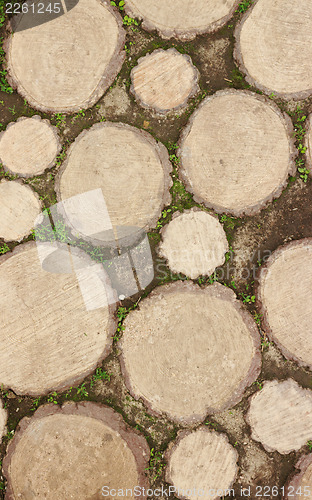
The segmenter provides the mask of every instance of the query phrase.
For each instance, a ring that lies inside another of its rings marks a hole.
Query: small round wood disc
[[[185,106],[189,97],[193,96],[199,89],[198,82],[199,72],[193,65],[190,57],[177,51],[176,49],[171,48],[167,50],[159,49],[139,59],[137,65],[132,69],[131,74],[132,85],[130,89],[140,104],[145,107],[150,108],[160,113],[164,113],[174,109],[180,108]]]
[[[308,389],[302,389],[292,378],[282,382],[277,380],[269,381],[265,382],[260,392],[257,392],[251,397],[249,410],[247,414],[246,419],[252,430],[252,438],[262,443],[263,447],[270,452],[277,450],[280,454],[286,454],[298,450],[307,443],[306,442],[312,438],[312,391]]]
[[[237,475],[238,468],[237,464],[238,454],[234,448],[229,444],[228,439],[226,435],[209,431],[207,428],[201,427],[195,431],[190,433],[185,431],[180,432],[176,441],[167,452],[167,460],[168,464],[166,472],[166,480],[176,488],[175,494],[178,498],[194,500],[199,500],[206,496],[212,500],[216,500],[229,493]]]

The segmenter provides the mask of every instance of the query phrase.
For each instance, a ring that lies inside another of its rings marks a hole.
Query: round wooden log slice
[[[41,211],[41,204],[38,195],[28,186],[19,181],[10,181],[2,180],[0,183],[0,237],[7,241],[19,241],[29,234],[35,225],[35,221]]]
[[[4,291],[1,295],[0,302],[1,315],[0,320],[0,384],[10,388],[18,394],[42,395],[52,390],[61,390],[77,383],[94,370],[98,363],[107,355],[112,341],[111,336],[117,326],[112,314],[113,310],[104,307],[93,310],[87,310],[80,290],[78,281],[74,273],[56,274],[45,271],[41,267],[35,242],[29,242],[16,248],[13,252],[0,258],[0,279]]]
[[[176,49],[172,48],[165,50],[159,49],[139,59],[137,65],[131,70],[131,76],[132,84],[130,89],[139,103],[144,107],[151,108],[160,113],[164,113],[174,109],[184,107],[191,96],[195,95],[199,88],[198,83],[199,73],[193,64],[190,57],[177,51]]]
[[[49,405],[42,406],[31,418],[27,417],[23,418],[13,439],[10,443],[3,464],[3,471],[7,481],[6,500],[17,500],[21,498],[34,498],[67,500],[71,498],[98,499],[108,495],[102,494],[114,489],[117,491],[138,488],[143,490],[147,484],[144,471],[148,464],[149,449],[143,437],[125,425],[120,416],[111,409],[94,403],[85,402],[79,404],[65,403],[62,408]],[[146,498],[143,494],[138,498]]]
[[[176,283],[159,287],[140,303],[139,309],[130,312],[125,321],[125,329],[121,344],[121,363],[126,382],[134,397],[143,399],[148,407],[157,414],[165,413],[174,420],[187,424],[203,420],[206,414],[217,412],[230,407],[240,400],[246,387],[256,379],[260,371],[261,357],[259,350],[259,334],[253,319],[243,308],[232,291],[221,285],[215,284],[204,289],[190,283],[176,282]]]
[[[195,208],[181,214],[178,212],[174,214],[172,221],[161,230],[162,242],[159,246],[158,253],[163,257],[167,259],[170,269],[176,273],[181,273],[195,280],[199,275],[210,275],[216,268],[224,263],[225,259],[225,254],[228,250],[228,244],[225,232],[217,217]]]
[[[61,149],[61,144],[58,136],[56,127],[53,127],[48,120],[43,120],[38,116],[34,116],[30,118],[23,117],[9,124],[5,131],[0,134],[0,161],[6,170],[12,173],[24,177],[32,177],[43,173],[45,169],[49,168],[53,166],[57,155]]]
[[[261,391],[256,392],[251,398],[249,411],[245,417],[252,430],[252,438],[257,441],[261,442],[264,448],[270,452],[277,450],[280,454],[286,454],[298,450],[305,445],[308,440],[312,438],[312,391],[308,389],[303,389],[292,378],[281,382],[277,380],[269,381],[265,382]]]
[[[269,94],[273,92],[276,96],[286,99],[303,99],[312,94],[312,69],[309,62],[312,56],[312,3],[298,0],[256,0],[252,8],[245,15],[235,31],[236,45],[234,55],[242,72],[247,75],[246,79],[252,85]]]
[[[7,410],[5,409],[4,408],[2,400],[0,400],[0,441],[5,433],[5,432],[7,420]]]
[[[65,14],[49,21],[49,13],[41,15],[47,17],[46,21],[34,27],[29,27],[30,15],[21,15],[15,20],[13,28],[14,34],[7,37],[5,45],[7,56],[8,79],[11,84],[33,107],[43,111],[68,113],[91,107],[103,94],[113,81],[120,70],[125,57],[124,47],[125,37],[121,17],[116,10],[110,7],[109,3],[98,0],[80,0],[76,6]]]
[[[286,485],[284,489],[284,494],[283,498],[286,500],[299,500],[303,497],[311,497],[312,491],[312,454],[308,454],[301,457],[295,466],[300,472],[291,479]]]
[[[227,435],[209,431],[207,428],[199,427],[195,432],[180,431],[176,441],[169,449],[166,454],[166,459],[168,463],[166,471],[166,481],[172,484],[177,490],[173,493],[176,497],[184,499],[199,500],[204,497],[215,500],[228,494],[235,480],[238,469],[237,463],[238,457],[238,452],[229,444]]]
[[[285,357],[296,361],[302,366],[307,366],[312,370],[312,342],[311,333],[312,311],[311,289],[312,275],[312,239],[308,238],[289,243],[275,251],[261,270],[260,280],[257,292],[257,298],[263,317],[263,324],[269,338],[275,342]]]
[[[265,204],[281,194],[283,188],[286,184],[288,175],[296,171],[293,159],[295,155],[293,128],[289,116],[282,114],[277,106],[262,96],[246,91],[224,90],[206,98],[192,116],[181,137],[178,154],[181,158],[180,176],[194,196],[195,201],[201,202],[218,212],[227,212],[237,216],[248,215],[258,212]]]
[[[129,226],[147,229],[155,225],[161,214],[162,208],[171,202],[169,189],[172,184],[170,173],[172,168],[166,148],[160,143],[155,141],[147,132],[125,124],[105,122],[97,124],[80,134],[69,150],[67,161],[63,165],[56,180],[56,193],[59,201],[96,189],[101,188],[110,218],[112,226]]]
[[[228,0],[221,2],[218,0],[172,0],[170,3],[165,0],[152,1],[148,0],[125,0],[125,9],[127,14],[132,17],[136,17],[143,20],[143,27],[150,31],[157,29],[161,37],[166,38],[175,37],[179,39],[185,40],[194,38],[197,34],[215,31],[222,26],[232,17],[240,0]]]

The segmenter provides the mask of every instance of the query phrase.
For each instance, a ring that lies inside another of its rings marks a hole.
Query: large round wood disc
[[[166,480],[176,488],[175,495],[179,498],[195,500],[199,500],[206,496],[212,500],[215,500],[227,494],[226,491],[230,490],[235,480],[238,469],[237,463],[238,455],[236,451],[229,443],[226,435],[210,431],[206,428],[200,427],[194,432],[189,433],[183,430],[178,436],[178,439],[168,451],[167,456],[168,465],[166,472]]]
[[[159,254],[167,259],[170,269],[176,273],[181,273],[195,280],[199,275],[210,275],[216,268],[224,263],[225,259],[225,254],[228,250],[228,244],[225,232],[217,217],[206,212],[196,209],[192,209],[181,214],[179,213],[174,214],[172,221],[161,230],[162,240],[158,250]]]
[[[273,92],[280,97],[300,99],[305,98],[312,94],[312,70],[310,62],[312,55],[312,3],[299,0],[256,0],[251,10],[247,12],[240,25],[237,26],[235,34],[236,38],[236,45],[234,54],[243,72],[247,74],[247,80],[253,85],[268,93]]]
[[[125,0],[125,8],[128,15],[143,19],[143,27],[148,30],[152,30],[156,29],[163,38],[169,38],[173,36],[182,39],[189,39],[194,38],[197,34],[214,31],[227,22],[234,12],[240,0],[171,0],[171,2],[164,0]]]
[[[305,239],[289,243],[275,251],[262,269],[258,291],[258,300],[262,311],[265,330],[270,338],[278,345],[285,357],[297,361],[300,365],[312,367],[312,341],[311,334],[312,312],[312,299],[311,295],[312,279],[312,239]]]
[[[303,455],[295,465],[296,469],[301,471],[293,477],[285,486],[285,497],[284,495],[285,500],[300,500],[303,496],[311,498],[312,492],[312,454],[307,455]]]
[[[0,304],[1,315],[0,320],[0,385],[11,388],[18,394],[40,395],[50,391],[62,389],[80,381],[95,368],[108,352],[115,325],[112,315],[112,310],[104,307],[94,310],[87,310],[79,287],[78,281],[74,273],[55,274],[42,270],[35,242],[29,242],[16,248],[12,254],[8,254],[0,258],[0,280],[5,293],[1,293]]]
[[[25,185],[20,181],[10,181],[2,180],[0,183],[0,237],[7,241],[20,241],[26,236],[30,234],[31,230],[35,227],[35,222],[41,210],[41,204],[38,196],[29,186]]]
[[[135,397],[142,398],[151,409],[158,413],[165,413],[173,419],[182,422],[194,422],[202,420],[206,414],[220,411],[239,401],[246,387],[255,380],[260,371],[261,357],[259,351],[259,333],[251,317],[241,306],[233,292],[224,286],[217,284],[203,289],[190,283],[176,282],[176,283],[159,287],[140,303],[139,308],[130,312],[124,323],[125,329],[121,344],[121,362],[128,386]]]
[[[52,167],[61,148],[61,146],[56,127],[53,127],[48,120],[42,120],[38,115],[31,118],[23,117],[9,124],[5,131],[0,134],[0,160],[6,170],[23,177],[31,177],[43,173],[45,169]]]
[[[157,142],[146,132],[124,124],[106,123],[95,124],[91,129],[82,132],[69,150],[68,159],[64,164],[56,181],[56,189],[59,201],[67,199],[97,189],[101,188],[112,227],[124,227],[128,226],[146,229],[153,226],[160,217],[162,208],[171,201],[169,189],[172,182],[169,173],[171,169],[167,150],[162,144]]]
[[[26,417],[20,422],[19,427],[8,448],[3,466],[3,470],[7,480],[6,498],[17,500],[21,498],[31,498],[67,500],[72,498],[91,499],[102,499],[106,491],[121,490],[147,487],[144,471],[148,463],[149,449],[144,439],[123,423],[121,416],[109,408],[92,403],[66,403],[62,408],[51,405],[42,406],[31,418]]]
[[[131,74],[132,85],[130,89],[140,104],[145,107],[151,108],[160,113],[164,113],[185,106],[189,97],[193,96],[199,89],[198,82],[199,72],[193,65],[190,57],[184,54],[179,53],[176,49],[171,48],[165,51],[161,49],[155,51],[139,59],[137,65],[132,69]]]
[[[206,98],[191,118],[181,137],[179,152],[181,159],[181,176],[187,187],[194,195],[195,201],[202,202],[219,212],[228,212],[238,216],[257,212],[269,201],[280,195],[287,182],[287,176],[295,170],[293,159],[294,154],[293,129],[290,119],[287,115],[283,115],[275,104],[259,95],[246,91],[224,90]]]
[[[41,14],[46,17],[46,22],[33,27],[29,27],[30,15],[23,15],[16,21],[15,32],[7,38],[6,45],[9,81],[17,90],[32,106],[43,111],[60,112],[71,112],[90,107],[99,99],[112,82],[119,71],[124,60],[125,54],[123,50],[125,40],[125,36],[120,15],[105,2],[98,0],[80,0],[76,6],[65,14],[49,21],[49,13]]]
[[[261,442],[264,448],[270,452],[277,450],[280,454],[287,454],[294,450],[296,451],[306,444],[306,442],[312,438],[312,391],[308,389],[302,389],[292,378],[281,382],[277,380],[269,381],[265,382],[261,391],[256,393],[251,397],[250,406],[246,419],[252,430],[252,438]]]

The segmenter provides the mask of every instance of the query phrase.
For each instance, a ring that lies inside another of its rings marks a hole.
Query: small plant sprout
[[[249,7],[250,7],[253,2],[253,0],[242,0],[238,6],[238,8],[236,12],[242,13],[246,12]]]
[[[39,397],[35,399],[34,398],[33,404],[33,408],[32,406],[31,411],[35,411],[38,408],[40,401],[41,398]]]
[[[88,393],[85,387],[85,383],[84,383],[79,387],[78,387],[77,391],[77,395],[81,395],[83,397],[88,397]]]
[[[90,383],[90,387],[92,388],[97,380],[105,380],[110,381],[111,377],[111,374],[103,370],[101,369],[103,368],[98,368],[97,367],[96,372],[92,377],[92,379]]]
[[[150,454],[150,460],[149,462],[150,466],[144,469],[147,471],[147,470],[151,470],[155,471],[155,475],[152,479],[152,481],[155,481],[160,475],[164,467],[164,463],[162,463],[163,455],[160,451],[155,451],[155,448],[152,448]]]
[[[58,397],[58,396],[57,392],[53,392],[47,399],[47,401],[54,404],[58,404],[57,400],[54,398]]]

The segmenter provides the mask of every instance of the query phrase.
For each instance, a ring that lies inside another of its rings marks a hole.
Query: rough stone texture
[[[132,488],[136,486],[147,487],[144,470],[148,463],[149,449],[144,438],[124,424],[121,417],[111,409],[97,404],[85,402],[79,404],[65,403],[62,408],[49,405],[42,406],[31,418],[25,417],[20,423],[16,434],[9,445],[3,465],[3,470],[8,482],[5,499],[32,498],[68,500],[72,498],[97,499],[103,498],[102,487],[107,485],[109,489],[121,489]]]
[[[277,106],[262,96],[246,91],[224,90],[206,98],[192,116],[180,139],[180,147],[178,153],[181,158],[181,169],[180,174],[187,187],[194,195],[195,201],[202,202],[219,212],[228,212],[237,216],[256,213],[268,202],[280,195],[287,182],[288,175],[295,172],[294,157],[296,153],[294,146],[293,129],[290,118],[286,114],[282,114]]]
[[[166,472],[166,481],[176,487],[175,497],[195,500],[199,500],[205,496],[212,500],[219,499],[221,495],[216,493],[231,489],[236,477],[238,469],[237,463],[238,453],[229,443],[226,435],[210,431],[206,428],[200,427],[196,431],[191,433],[184,431],[180,432],[177,440],[167,453],[167,458],[168,464]],[[193,490],[196,488],[195,494],[186,494],[189,489]],[[204,491],[205,495],[199,491]]]
[[[156,29],[163,38],[169,38],[173,36],[182,40],[195,38],[196,34],[210,32],[216,30],[227,22],[233,14],[240,0],[226,0],[222,2],[218,0],[172,0],[170,3],[166,0],[151,1],[149,0],[125,0],[125,5],[126,13],[132,17],[136,17],[143,20],[143,27],[148,30],[152,30]]]
[[[2,400],[0,400],[0,443],[1,441],[1,440],[6,431],[7,415],[7,411],[4,409]]]
[[[146,229],[155,225],[161,214],[162,207],[170,203],[171,197],[168,189],[172,183],[169,173],[172,167],[169,161],[168,152],[162,144],[157,142],[146,132],[124,124],[106,122],[94,125],[91,129],[83,131],[78,137],[69,150],[67,160],[62,167],[56,181],[56,190],[59,201],[63,200],[101,187],[113,227],[131,226]]]
[[[308,389],[302,389],[292,378],[281,382],[277,380],[269,381],[265,382],[261,391],[256,393],[251,397],[249,410],[246,416],[246,419],[252,430],[252,438],[257,441],[261,442],[264,448],[270,452],[277,450],[280,454],[287,454],[293,451],[299,450],[306,442],[312,438],[312,392]]]
[[[258,305],[263,315],[263,326],[269,338],[275,342],[285,357],[297,361],[300,365],[312,368],[312,342],[311,333],[312,311],[311,289],[312,275],[312,239],[308,238],[289,243],[275,251],[261,270],[260,280],[257,292]]]
[[[0,278],[2,289],[6,292],[1,294],[0,303],[1,314],[0,325],[0,383],[20,394],[41,395],[53,390],[59,390],[77,383],[94,370],[97,365],[108,353],[116,323],[112,316],[112,308],[103,308],[87,312],[75,274],[55,274],[44,271],[41,267],[35,242],[29,242],[16,248],[13,252],[0,258]]]
[[[31,118],[23,117],[9,124],[5,131],[0,134],[0,161],[6,170],[23,177],[31,177],[43,173],[45,169],[52,167],[55,161],[57,155],[61,149],[61,144],[58,136],[56,127],[53,127],[48,120],[42,120],[38,115]]]
[[[10,181],[2,180],[0,183],[0,237],[7,241],[19,241],[29,234],[35,225],[35,221],[41,210],[41,204],[38,196],[29,186],[25,185],[20,181]]]
[[[162,242],[159,246],[158,253],[167,259],[170,269],[177,273],[182,273],[195,280],[199,275],[209,275],[214,272],[215,268],[222,265],[225,260],[225,254],[228,250],[228,244],[225,232],[217,217],[214,216],[198,209],[193,209],[184,212],[181,216],[179,212],[174,214],[172,221],[161,230]]]
[[[256,0],[252,9],[248,10],[235,32],[236,44],[234,55],[242,71],[247,74],[247,81],[261,90],[269,94],[273,91],[276,96],[288,99],[303,99],[312,94],[312,70],[310,62],[312,55],[312,3],[299,0]]]
[[[185,106],[189,97],[194,96],[199,89],[198,83],[199,75],[198,71],[193,65],[190,57],[177,51],[176,49],[172,48],[166,50],[159,49],[139,59],[137,65],[132,69],[131,74],[132,85],[130,89],[139,103],[145,107],[154,109],[158,112],[162,113]]]
[[[192,423],[202,420],[207,413],[214,413],[232,406],[239,401],[246,387],[257,378],[260,370],[261,358],[259,350],[259,334],[254,322],[249,314],[244,310],[233,292],[221,285],[215,284],[204,289],[190,283],[176,282],[176,283],[159,287],[140,303],[139,309],[130,312],[124,323],[125,329],[121,344],[121,363],[126,382],[134,397],[143,399],[149,408],[157,414],[164,413],[173,419],[183,423]]]
[[[32,28],[16,32],[6,40],[5,48],[7,53],[8,73],[8,79],[12,86],[34,107],[43,111],[60,112],[67,113],[90,107],[99,99],[115,78],[121,67],[125,57],[123,49],[125,40],[121,17],[116,10],[111,8],[108,2],[97,0],[81,0],[74,8],[61,16]],[[22,15],[16,21],[19,31],[25,22],[25,26],[29,22],[29,18]]]
[[[296,475],[286,484],[285,489],[286,494],[284,498],[287,500],[299,500],[303,497],[307,498],[311,498],[312,494],[312,454],[302,456],[296,464],[295,467],[301,471]],[[295,493],[298,492],[298,494]]]

